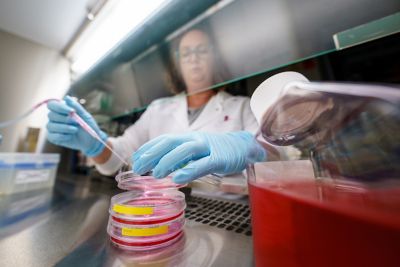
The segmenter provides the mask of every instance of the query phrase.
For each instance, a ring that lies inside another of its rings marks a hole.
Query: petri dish
[[[156,190],[176,188],[180,188],[186,186],[186,184],[177,184],[172,181],[171,175],[161,179],[157,179],[152,176],[143,176],[136,174],[131,171],[126,171],[128,172],[123,172],[118,174],[115,179],[118,183],[118,188],[126,190],[139,190],[143,191],[148,190]]]
[[[185,252],[186,244],[192,244],[187,242],[187,238],[184,230],[183,232],[179,234],[177,238],[172,240],[173,244],[167,241],[162,244],[166,247],[151,249],[141,250],[137,250],[133,251],[130,246],[128,250],[124,249],[122,242],[116,243],[120,240],[116,240],[116,242],[112,241],[113,246],[110,247],[110,255],[111,257],[120,259],[125,265],[130,266],[137,266],[139,263],[143,266],[173,266],[172,262],[176,263],[181,262],[185,260]]]
[[[139,191],[131,191],[118,194],[111,198],[111,203],[109,211],[111,217],[116,221],[129,224],[131,223],[138,224],[148,224],[161,223],[166,220],[171,220],[184,212],[186,207],[185,196],[182,192],[174,189],[168,189],[170,190],[146,191],[143,192]]]
[[[166,239],[162,240],[150,241],[146,242],[140,241],[133,241],[127,240],[110,235],[110,239],[113,244],[122,249],[130,251],[142,251],[161,248],[167,246],[168,246],[180,240],[183,235],[183,231],[181,231],[176,234]]]
[[[126,222],[117,221],[112,217],[110,217],[107,229],[108,234],[110,235],[111,241],[119,246],[124,246],[123,248],[134,250],[139,250],[153,248],[157,248],[169,244],[180,236],[185,223],[184,213],[178,214],[178,216],[162,222],[142,224],[141,222]]]
[[[107,229],[111,242],[119,248],[126,250],[137,251],[160,248],[171,244],[182,238],[185,221],[185,216],[184,209],[186,208],[185,195],[177,189],[186,185],[173,183],[171,176],[161,179],[157,179],[150,175],[144,176],[137,175],[131,171],[119,173],[116,177],[119,188],[131,191],[118,194],[111,198],[111,202],[109,210],[110,215]]]

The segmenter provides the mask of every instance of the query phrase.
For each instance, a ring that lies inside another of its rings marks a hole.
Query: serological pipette
[[[69,116],[83,128],[87,133],[100,142],[108,149],[109,149],[111,153],[115,155],[120,161],[129,166],[129,163],[126,162],[121,155],[120,155],[108,144],[104,141],[102,139],[83,119],[74,111],[73,111],[69,113]]]

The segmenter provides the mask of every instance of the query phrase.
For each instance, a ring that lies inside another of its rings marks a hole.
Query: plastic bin
[[[53,187],[58,165],[60,158],[60,154],[46,154],[24,153],[0,153],[0,195],[26,191],[44,188]]]

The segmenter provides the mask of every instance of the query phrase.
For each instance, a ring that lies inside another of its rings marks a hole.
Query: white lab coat
[[[122,136],[115,138],[109,138],[108,140],[119,154],[129,161],[133,152],[146,142],[162,134],[180,134],[195,131],[216,132],[220,133],[225,132],[246,130],[250,132],[255,133],[258,127],[257,122],[250,108],[249,102],[249,98],[240,96],[233,96],[223,91],[220,91],[210,99],[196,120],[190,126],[188,121],[187,102],[186,96],[182,94],[172,97],[163,98],[153,101],[142,115],[138,121],[127,129]],[[104,174],[110,175],[116,172],[122,164],[113,154],[108,161],[103,164],[97,164],[96,166],[99,171]]]

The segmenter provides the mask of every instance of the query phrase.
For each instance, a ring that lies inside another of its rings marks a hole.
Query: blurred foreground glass
[[[309,82],[304,80],[286,83],[276,96],[276,100],[268,107],[262,118],[259,138],[266,147],[273,145],[283,146],[292,145],[300,150],[303,156],[308,156],[309,160],[295,161],[283,161],[259,163],[248,167],[256,266],[399,266],[400,262],[400,173],[400,92],[399,88],[376,85],[365,85]]]

